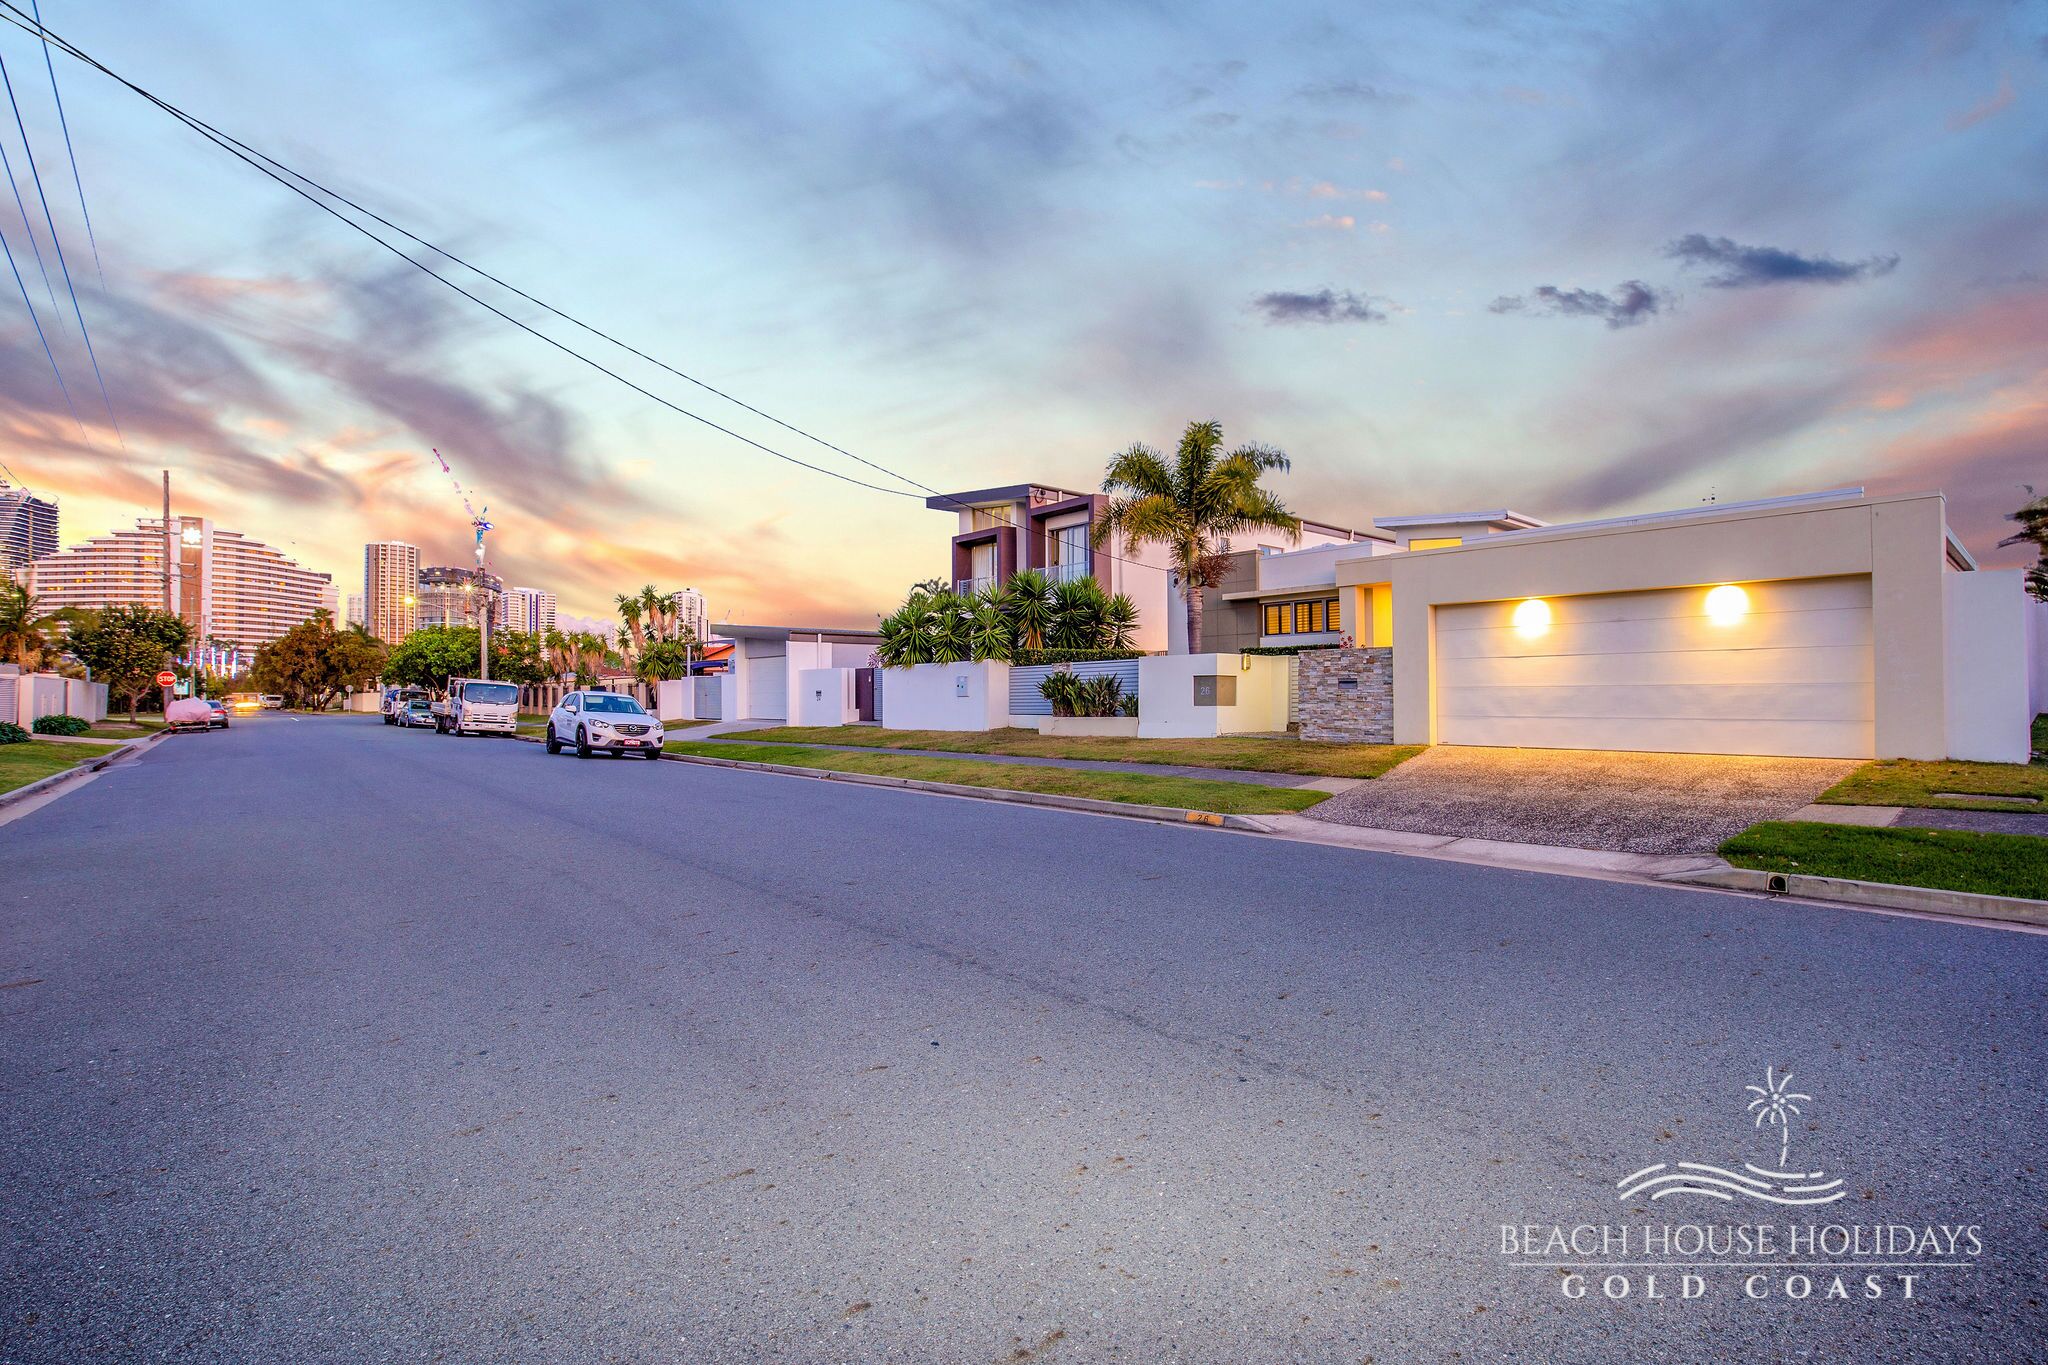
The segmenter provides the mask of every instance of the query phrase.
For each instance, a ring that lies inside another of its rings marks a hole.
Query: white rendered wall
[[[656,686],[655,715],[663,722],[696,719],[693,713],[694,684],[691,679],[660,680]]]
[[[2029,599],[2026,612],[2030,682],[2030,708],[2035,715],[2048,713],[2048,602],[2036,602]]]
[[[91,683],[81,679],[66,679],[65,712],[90,721],[104,720],[107,715],[108,688],[102,683]]]
[[[792,723],[801,726],[834,726],[851,723],[858,718],[854,694],[854,668],[808,668],[799,671],[792,695]]]
[[[1287,724],[1287,660],[1282,656],[1223,654],[1149,656],[1139,660],[1139,735],[1149,738],[1197,738],[1228,734],[1282,732]],[[1236,701],[1230,706],[1199,707],[1194,704],[1194,678],[1199,675],[1228,675],[1236,678]]]
[[[66,697],[66,679],[57,674],[21,674],[17,680],[17,692],[18,724],[24,728],[31,728],[35,720],[44,716],[64,713]]]
[[[1947,644],[1947,754],[1950,758],[1983,762],[2026,763],[2030,755],[2030,728],[2033,715],[2028,654],[2028,616],[2033,609],[2025,594],[2020,569],[1948,573],[1944,579]]]
[[[882,725],[887,729],[916,730],[984,731],[1004,727],[1008,722],[1009,665],[989,660],[981,663],[927,664],[888,670],[882,686]]]

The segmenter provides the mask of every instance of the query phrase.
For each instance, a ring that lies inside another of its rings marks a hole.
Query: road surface
[[[2015,1361],[2042,1350],[2048,937],[1707,893],[1540,875],[728,770],[547,756],[537,746],[384,728],[371,719],[263,717],[165,743],[0,829],[0,1178],[0,1360],[355,1361]],[[1675,1270],[1515,1264],[1502,1226],[1901,1226],[1919,1260],[1918,1228],[1974,1227],[1947,1267],[1910,1266],[1915,1294],[1858,1264],[1831,1300],[1824,1269],[1708,1270],[1690,1301]],[[1843,1180],[1844,1200],[1816,1208],[1617,1197],[1617,1181],[1659,1162],[1777,1165],[1778,1130],[1753,1128],[1745,1088],[1788,1066],[1807,1095],[1789,1136],[1791,1169]]]

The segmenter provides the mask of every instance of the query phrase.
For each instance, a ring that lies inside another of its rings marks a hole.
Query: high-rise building
[[[0,478],[0,576],[13,576],[34,560],[54,554],[58,551],[59,513],[57,504],[10,485],[4,478]]]
[[[502,611],[495,607],[504,592],[504,582],[496,576],[476,568],[428,566],[418,570],[418,625],[422,627],[439,626],[474,627],[479,625],[486,605],[492,606],[494,623],[503,620]]]
[[[366,626],[365,603],[365,595],[360,593],[349,593],[347,599],[346,624],[354,626]]]
[[[419,626],[420,557],[417,547],[403,542],[376,542],[366,544],[364,554],[364,623],[370,634],[390,644],[397,644]]]
[[[210,518],[175,515],[171,521],[171,560],[168,590],[174,608],[200,641],[219,640],[254,650],[322,610],[333,612],[336,594],[331,576],[307,569],[272,547],[232,531],[216,528]],[[166,603],[165,534],[161,519],[144,518],[134,528],[89,540],[36,560],[29,569],[30,588],[51,608],[135,605],[162,608]]]
[[[673,595],[683,623],[691,627],[697,642],[701,644],[709,639],[708,613],[704,594],[693,588],[685,588]]]
[[[507,592],[505,600],[505,624],[507,628],[537,634],[544,634],[556,628],[556,594],[545,590],[525,587],[512,587]]]

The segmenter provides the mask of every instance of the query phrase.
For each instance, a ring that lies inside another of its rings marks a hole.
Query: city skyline
[[[1308,11],[1106,9],[1083,27],[878,3],[795,29],[765,13],[716,16],[698,33],[663,14],[576,14],[577,44],[541,41],[566,15],[548,0],[417,12],[314,4],[290,15],[119,4],[44,17],[114,67],[559,305],[776,415],[935,489],[978,487],[992,471],[1092,489],[1111,452],[1208,416],[1295,459],[1274,486],[1298,513],[1340,524],[1465,507],[1473,487],[1547,520],[1844,486],[1946,490],[1957,530],[1988,565],[2023,560],[1994,547],[2048,443],[2048,263],[2036,137],[2043,38],[2020,11],[1984,4],[1773,7],[1734,30],[1708,5],[1593,13],[1396,6],[1355,31]],[[44,319],[91,440],[82,440],[19,305],[0,316],[0,448],[28,487],[62,498],[71,528],[117,525],[154,509],[156,469],[174,468],[178,511],[282,530],[281,549],[342,579],[366,540],[406,539],[433,563],[466,563],[470,525],[431,448],[491,512],[491,568],[508,582],[553,582],[564,614],[605,619],[612,596],[647,582],[701,584],[727,617],[863,624],[944,565],[940,528],[923,506],[808,473],[670,414],[466,304],[62,56],[57,61],[107,279],[78,282],[127,449],[106,424],[78,336]],[[893,480],[568,331],[666,397],[787,453],[863,480]],[[48,88],[18,82],[39,156],[62,147]],[[1755,75],[1739,88],[1708,82],[1688,54],[1709,42]],[[86,240],[73,203],[51,195],[66,245]],[[364,85],[407,89],[401,108],[362,108]],[[33,41],[10,29],[0,51],[36,70]]]

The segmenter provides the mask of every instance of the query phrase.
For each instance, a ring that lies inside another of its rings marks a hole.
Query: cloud
[[[1295,97],[1311,103],[1323,105],[1350,104],[1365,104],[1395,106],[1412,103],[1413,96],[1389,90],[1352,79],[1343,79],[1306,85],[1295,90]]]
[[[1638,280],[1622,282],[1612,293],[1582,289],[1563,289],[1550,285],[1537,286],[1528,296],[1513,295],[1497,297],[1488,307],[1494,314],[1531,313],[1553,316],[1602,318],[1611,330],[1638,325],[1668,307],[1671,296]]]
[[[2000,83],[1995,92],[1984,100],[1968,109],[1951,116],[1946,125],[1950,132],[1961,131],[1992,118],[2006,111],[2015,103],[2016,95],[2009,71],[2001,75]],[[2044,45],[2048,45],[2048,39],[2044,39]]]
[[[1356,218],[1351,215],[1337,215],[1325,213],[1303,221],[1301,226],[1313,229],[1325,229],[1349,231],[1356,227]]]
[[[1900,262],[1897,255],[1877,256],[1853,262],[1822,256],[1805,256],[1775,247],[1740,245],[1727,238],[1694,233],[1678,239],[1667,248],[1666,255],[1688,266],[1712,267],[1716,272],[1704,281],[1711,288],[1738,288],[1787,283],[1841,284],[1889,274]]]
[[[1269,324],[1384,322],[1388,316],[1369,296],[1325,288],[1312,293],[1292,292],[1271,292],[1257,296],[1252,305],[1262,313]]]
[[[1331,181],[1325,180],[1309,183],[1305,192],[1310,198],[1337,200],[1356,199],[1374,202],[1384,202],[1389,198],[1385,191],[1373,188],[1349,189],[1338,185]]]

